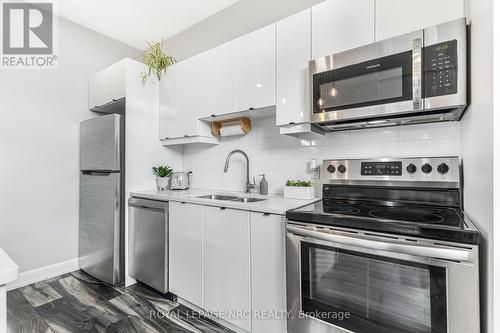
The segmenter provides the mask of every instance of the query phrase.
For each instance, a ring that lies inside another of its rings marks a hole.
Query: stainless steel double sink
[[[214,200],[229,201],[246,203],[250,203],[262,201],[267,200],[267,199],[260,198],[246,197],[242,197],[227,195],[212,194],[208,195],[199,196],[196,198],[209,199]]]

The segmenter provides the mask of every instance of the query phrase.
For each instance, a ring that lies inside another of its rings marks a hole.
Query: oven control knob
[[[446,163],[442,163],[438,166],[437,171],[441,174],[445,174],[449,171],[449,167]]]
[[[338,166],[338,170],[340,173],[344,173],[346,172],[346,168],[345,166],[341,164],[341,165]]]
[[[412,163],[408,165],[406,169],[408,172],[408,173],[412,174],[416,172],[417,171],[417,167]]]
[[[422,172],[426,174],[430,173],[432,170],[432,166],[429,164],[427,163],[423,165],[422,168]]]
[[[336,169],[334,165],[330,165],[327,167],[327,171],[331,173],[334,173]]]

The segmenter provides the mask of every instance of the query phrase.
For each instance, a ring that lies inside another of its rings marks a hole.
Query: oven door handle
[[[333,243],[346,245],[371,250],[375,250],[400,254],[404,254],[416,256],[465,262],[472,262],[474,258],[474,254],[472,252],[465,249],[424,245],[412,245],[400,244],[389,242],[377,241],[340,235],[332,234],[310,230],[288,225],[286,230],[295,235],[317,239]]]

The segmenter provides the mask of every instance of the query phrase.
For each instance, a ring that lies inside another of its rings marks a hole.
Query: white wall
[[[167,39],[165,44],[168,52],[179,61],[204,51],[240,36],[266,26],[314,5],[325,0],[239,0],[239,1],[212,16],[193,26]]]
[[[0,171],[0,245],[19,265],[22,272],[76,258],[78,246],[79,124],[81,120],[92,116],[88,110],[88,80],[91,75],[126,56],[141,59],[139,51],[63,19],[59,19],[59,68],[55,70],[0,70],[0,150],[1,154]]]
[[[479,227],[484,234],[487,242],[486,262],[482,263],[487,264],[483,280],[487,288],[483,290],[483,307],[481,312],[488,315],[487,325],[484,332],[492,332],[493,313],[492,309],[493,281],[492,277],[493,267],[493,229],[494,223],[493,178],[493,70],[493,0],[469,0],[469,15],[471,26],[471,104],[462,121],[462,147],[464,163],[464,200],[466,212]]]
[[[307,140],[279,134],[279,129],[274,124],[274,118],[264,118],[253,121],[251,133],[243,136],[221,138],[221,143],[216,146],[185,146],[183,156],[183,166],[185,170],[193,170],[192,187],[199,188],[225,190],[243,190],[245,183],[245,164],[241,155],[234,155],[227,174],[223,173],[224,162],[228,153],[234,149],[243,149],[250,157],[250,177],[265,173],[269,183],[269,193],[282,193],[284,182],[288,179],[309,179],[311,175],[307,173],[307,162],[312,158],[316,158],[319,162],[325,159],[348,158],[363,158],[395,156],[459,156],[461,152],[460,139],[461,126],[459,122],[430,124],[382,128],[331,133],[317,139]]]

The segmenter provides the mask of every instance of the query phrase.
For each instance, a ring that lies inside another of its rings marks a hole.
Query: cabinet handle
[[[214,114],[212,114],[211,117],[216,117],[216,115]]]
[[[186,204],[186,202],[179,202],[182,204]]]
[[[289,122],[290,126],[291,125],[295,124],[295,122]]]
[[[221,210],[225,210],[227,208],[225,207],[220,207]]]
[[[268,213],[263,213],[263,216],[269,216],[272,214]]]
[[[249,110],[251,111],[256,109],[254,107],[250,107]]]
[[[184,137],[190,137],[188,135],[184,135]]]

